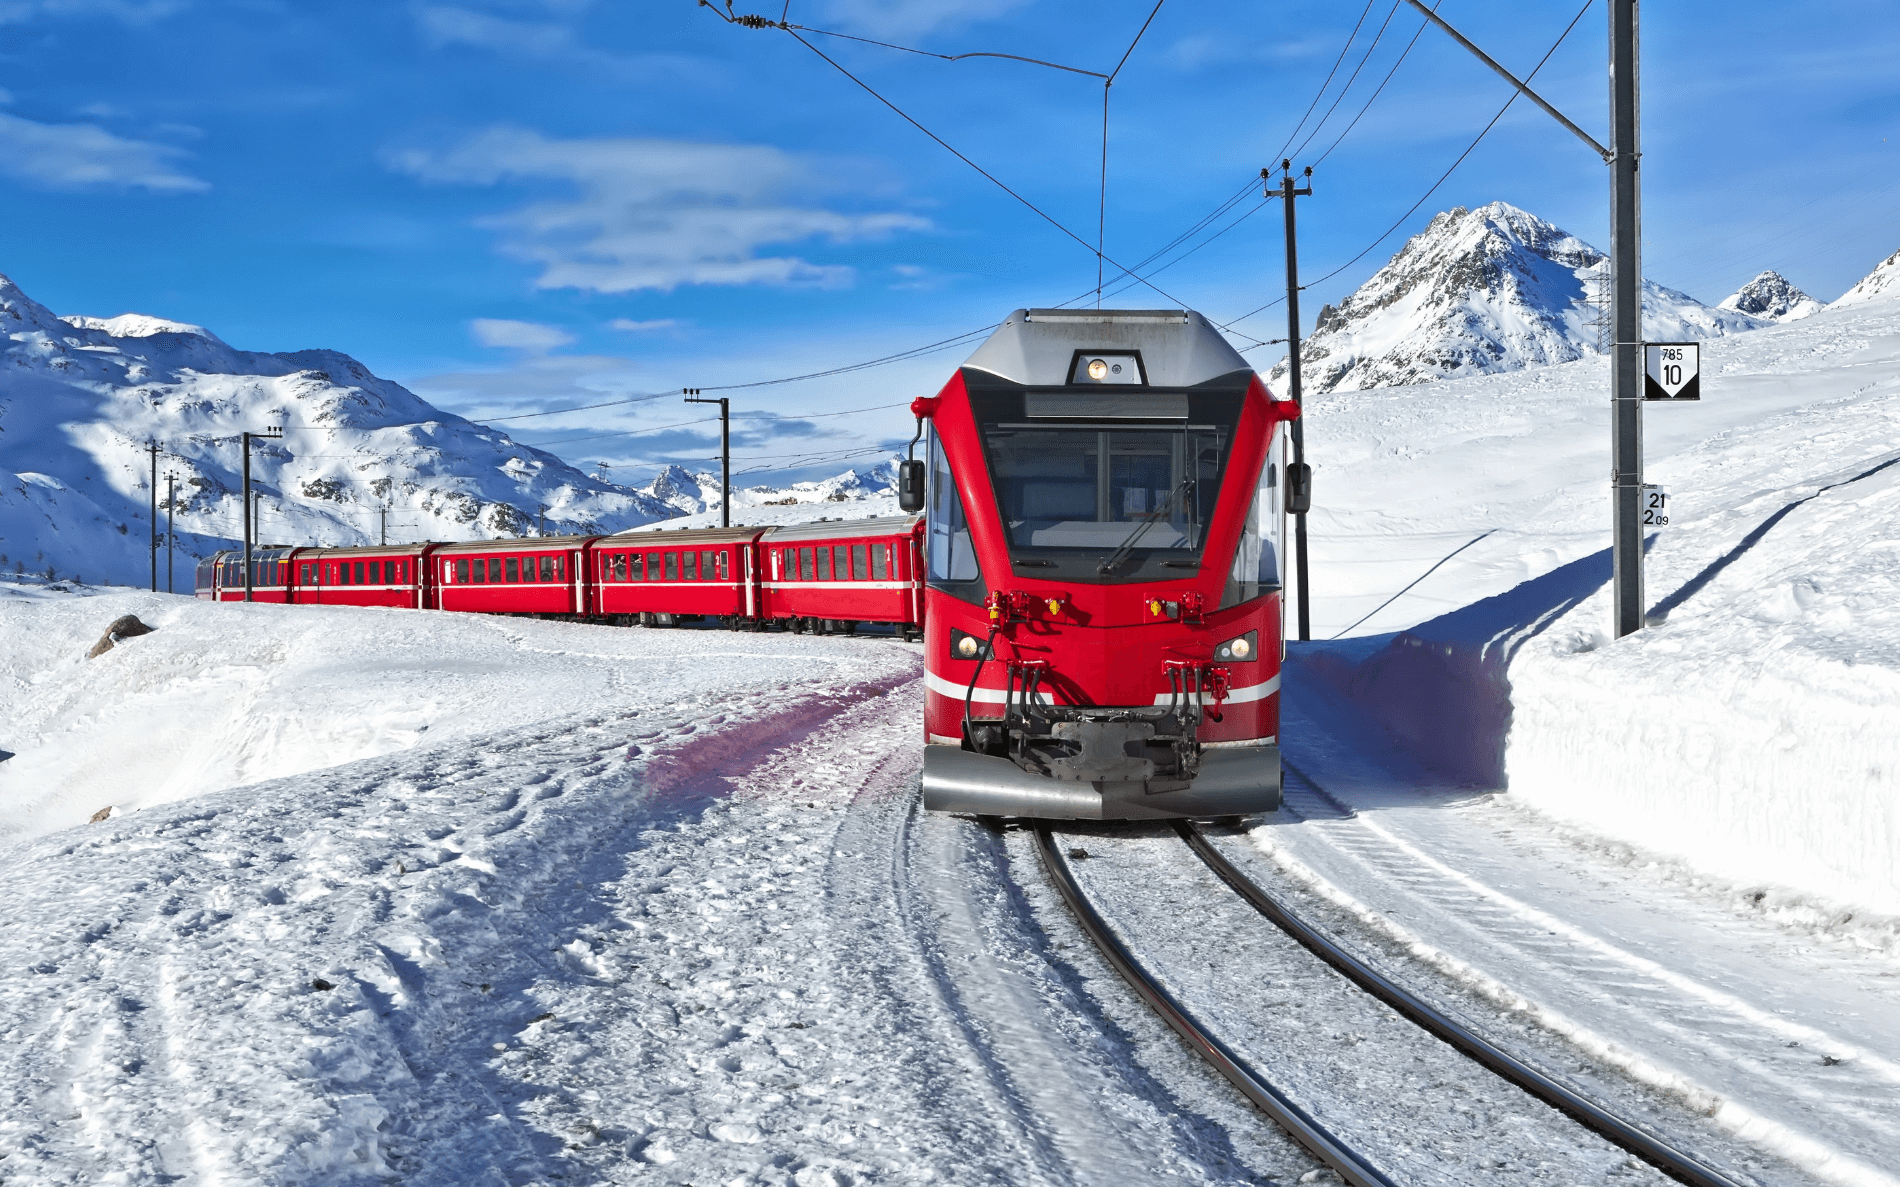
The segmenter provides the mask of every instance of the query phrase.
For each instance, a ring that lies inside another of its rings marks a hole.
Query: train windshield
[[[1115,418],[1089,416],[1092,408],[1065,409],[1032,392],[1011,402],[1018,408],[991,408],[1001,415],[981,418],[986,453],[1016,570],[1071,581],[1112,583],[1153,580],[1199,569],[1208,527],[1231,448],[1242,397],[1195,393],[1159,397],[1170,402],[1131,411],[1181,415]],[[1038,410],[1083,413],[1076,416],[1038,417]]]

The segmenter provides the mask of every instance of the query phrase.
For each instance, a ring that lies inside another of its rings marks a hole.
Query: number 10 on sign
[[[1641,525],[1646,528],[1666,526],[1669,522],[1668,509],[1668,498],[1666,488],[1660,485],[1644,484],[1642,488],[1641,509]]]
[[[1645,343],[1645,400],[1699,401],[1699,343]]]

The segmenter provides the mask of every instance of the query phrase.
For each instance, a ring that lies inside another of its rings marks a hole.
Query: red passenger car
[[[433,605],[428,582],[427,558],[433,544],[324,549],[299,549],[290,562],[294,601],[309,604],[379,606],[422,609]]]
[[[760,617],[754,543],[762,533],[761,528],[636,532],[594,539],[590,550],[594,595],[588,613],[648,625],[666,625],[712,617],[730,624]]]
[[[861,622],[894,623],[905,637],[920,629],[922,604],[921,546],[923,523],[921,517],[901,516],[852,521],[824,522],[773,529],[760,540],[763,605],[760,617],[788,625],[795,630],[849,633]]]
[[[434,545],[429,557],[436,607],[443,610],[525,614],[580,615],[588,612],[586,551],[595,537],[540,537]]]
[[[281,603],[294,600],[291,558],[305,550],[280,546],[253,548],[252,561],[252,601]],[[245,581],[243,553],[234,551],[221,553],[198,564],[195,596],[201,599],[219,601],[245,601]]]

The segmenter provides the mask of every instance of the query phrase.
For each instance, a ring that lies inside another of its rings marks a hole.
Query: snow
[[[1237,1182],[1305,1180],[1315,1168],[1150,1015],[1095,957],[1036,870],[1028,833],[917,813],[919,649],[894,639],[637,629],[391,610],[222,604],[19,577],[0,587],[0,1176],[10,1184],[187,1182]],[[1315,643],[1291,645],[1285,684],[1289,807],[1220,845],[1343,940],[1518,1054],[1757,1184],[1891,1185],[1900,1159],[1900,872],[1893,738],[1900,737],[1900,294],[1875,275],[1852,302],[1704,343],[1702,403],[1645,410],[1649,477],[1671,488],[1670,520],[1648,551],[1650,628],[1622,641],[1607,638],[1607,392],[1602,358],[1309,397]],[[1310,968],[1165,837],[1076,827],[1080,874],[1176,989],[1323,1110],[1358,1125],[1419,1182],[1635,1181],[1649,1174],[1487,1080]],[[7,292],[15,370],[59,400],[127,398],[124,385],[61,383],[48,360],[125,369],[161,350],[187,403],[241,374],[186,367],[230,347],[171,327],[141,337],[61,321]],[[58,450],[2,454],[9,542],[26,506],[82,544],[113,505]],[[741,524],[893,513],[877,470],[742,507]],[[82,444],[102,421],[39,419],[11,386],[7,432]],[[664,527],[717,522],[705,476],[680,471]],[[321,389],[337,408],[398,397],[368,376]],[[83,660],[108,623],[130,612],[158,629]]]
[[[1719,308],[1739,311],[1765,321],[1786,322],[1809,316],[1823,308],[1823,304],[1800,290],[1779,274],[1766,269],[1720,303]]]
[[[157,491],[161,520],[174,474],[175,580],[189,585],[195,561],[242,539],[242,433],[283,428],[283,439],[252,442],[252,487],[259,500],[258,534],[267,543],[335,545],[499,538],[532,534],[613,532],[701,511],[717,499],[717,479],[673,469],[645,488],[614,485],[583,473],[553,455],[515,441],[504,431],[446,413],[340,352],[319,349],[277,354],[235,350],[205,328],[134,312],[113,317],[55,316],[0,275],[0,567],[143,586],[149,578],[153,491],[148,441],[159,444]],[[892,488],[887,465],[785,489],[755,487],[735,494],[735,504],[864,498]]]
[[[1519,370],[1589,357],[1601,353],[1606,305],[1607,256],[1556,226],[1502,201],[1471,210],[1460,207],[1439,214],[1380,270],[1338,306],[1322,307],[1312,332],[1302,343],[1302,387],[1307,394],[1415,384],[1441,378]],[[1743,332],[1771,323],[1727,304],[1712,309],[1684,293],[1644,281],[1644,332],[1649,341],[1693,340]],[[1284,395],[1286,364],[1284,359],[1270,371],[1269,382]]]

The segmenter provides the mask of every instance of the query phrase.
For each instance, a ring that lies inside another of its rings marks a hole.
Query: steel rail
[[[1176,821],[1176,831],[1217,876],[1271,922],[1364,991],[1479,1064],[1679,1182],[1698,1187],[1741,1187],[1740,1183],[1657,1137],[1618,1117],[1601,1106],[1500,1049],[1368,965],[1299,918],[1229,862],[1190,821]]]
[[[1056,846],[1049,825],[1037,825],[1038,856],[1065,903],[1107,961],[1166,1023],[1250,1100],[1306,1150],[1354,1187],[1397,1187],[1396,1183],[1329,1131],[1202,1026],[1158,981],[1145,971],[1090,904]]]

